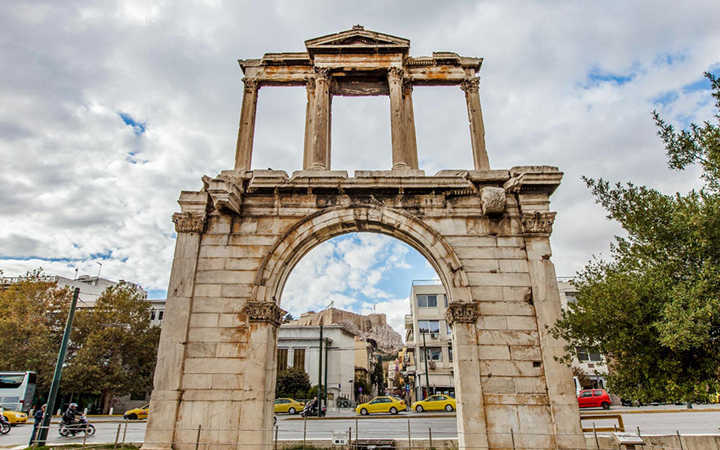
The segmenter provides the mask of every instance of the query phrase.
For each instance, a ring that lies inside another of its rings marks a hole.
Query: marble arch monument
[[[560,301],[549,241],[555,214],[549,210],[549,198],[559,184],[563,173],[550,166],[520,166],[508,170],[490,169],[478,88],[482,59],[440,51],[424,57],[409,57],[410,40],[357,27],[306,41],[306,53],[267,53],[261,58],[238,61],[246,77],[234,168],[204,179],[201,190],[180,192],[180,212],[173,215],[177,237],[145,441],[143,449],[194,448],[199,427],[201,448],[271,448],[277,329],[283,314],[279,304],[285,280],[297,261],[314,246],[334,236],[355,231],[371,231],[395,236],[422,252],[439,274],[451,301],[447,318],[452,325],[459,448],[585,448],[570,369],[554,360],[564,348],[545,331],[560,316]],[[466,95],[474,168],[443,170],[429,177],[418,165],[412,98],[413,86],[459,86]],[[331,171],[331,102],[334,95],[390,95],[392,167],[385,170],[356,171],[352,178],[344,171]],[[306,86],[307,102],[303,168],[289,176],[284,171],[251,169],[257,95],[264,86]]]

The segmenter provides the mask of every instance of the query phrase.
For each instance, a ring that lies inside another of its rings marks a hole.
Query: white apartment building
[[[605,356],[598,352],[594,352],[586,348],[576,348],[576,357],[573,362],[573,366],[579,368],[590,379],[593,388],[605,388],[606,384],[606,379],[608,371]],[[577,302],[577,289],[571,284],[572,278],[558,278],[558,285],[560,293],[561,303],[562,310],[567,309],[568,305]]]
[[[414,381],[414,399],[423,399],[434,392],[454,395],[452,336],[451,330],[446,321],[445,317],[448,301],[444,288],[439,281],[414,281],[410,292],[411,314],[405,316],[406,344],[408,352],[404,355],[407,379]]]
[[[325,342],[327,342],[327,371],[328,405],[333,407],[338,396],[353,399],[353,383],[355,374],[356,336],[342,325],[332,324],[323,327],[323,358],[322,377],[325,382]],[[320,327],[288,324],[282,324],[278,330],[277,353],[278,371],[291,367],[303,368],[310,378],[311,387],[319,384],[319,347]]]

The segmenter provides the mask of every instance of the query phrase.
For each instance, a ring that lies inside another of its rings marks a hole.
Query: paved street
[[[409,418],[412,438],[427,438],[428,428],[432,428],[432,437],[436,439],[456,437],[456,420],[454,414],[444,417],[402,413],[397,416],[380,415],[369,418],[360,418],[357,422],[360,438],[407,438]],[[622,414],[627,431],[634,431],[639,426],[642,434],[669,434],[679,430],[681,434],[695,434],[720,433],[720,410],[708,412],[678,412],[658,413],[642,412],[637,409],[624,408],[613,411]],[[332,437],[333,432],[347,432],[350,427],[354,438],[356,421],[354,417],[303,421],[296,416],[292,417],[281,415],[278,420],[280,440],[303,439],[303,429],[307,425],[307,439],[328,439]],[[26,444],[32,428],[29,424],[13,428],[9,434],[0,436],[0,447],[8,447]],[[93,421],[98,433],[87,442],[114,442],[119,424],[99,421]],[[144,436],[145,422],[128,424],[125,440],[129,442],[141,442]],[[49,436],[52,443],[82,442],[82,437],[70,438],[63,438],[58,435],[56,425],[54,425]],[[597,426],[604,426],[607,422],[597,420]],[[592,427],[592,421],[586,421],[583,426]],[[122,441],[124,425],[119,433]],[[601,411],[583,411],[587,414]]]

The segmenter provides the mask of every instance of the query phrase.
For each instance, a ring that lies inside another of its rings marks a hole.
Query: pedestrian
[[[34,442],[37,435],[38,430],[41,425],[44,413],[48,405],[43,404],[41,408],[37,409],[34,414],[34,422],[33,429],[31,433],[30,440],[28,446],[32,446]]]

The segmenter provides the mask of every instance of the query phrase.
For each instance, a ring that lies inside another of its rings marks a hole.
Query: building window
[[[278,371],[285,370],[287,367],[288,355],[288,349],[284,348],[286,349],[278,349],[277,360],[277,365],[278,365],[277,369]]]
[[[437,295],[417,295],[417,302],[419,307],[437,307]]]
[[[577,357],[578,361],[583,362],[598,362],[602,361],[602,357],[601,353],[593,351],[587,348],[583,347],[576,348]]]
[[[163,320],[164,312],[162,309],[160,312],[159,310],[158,316],[158,320],[161,321]]]
[[[151,310],[150,316],[150,320],[153,321],[155,320],[155,310]]]
[[[452,336],[452,328],[449,322],[446,321],[446,332],[447,336]]]
[[[566,299],[568,304],[573,304],[577,303],[576,293],[566,293]]]
[[[447,307],[448,307],[448,300],[446,295],[443,295],[444,301],[444,306]]]
[[[433,361],[442,361],[442,347],[426,347],[424,351],[420,350],[421,361],[424,361],[424,353],[427,352],[428,360]]]
[[[418,322],[419,330],[431,333],[439,333],[439,320],[419,320]]]
[[[305,349],[294,349],[293,356],[293,367],[295,368],[304,370],[305,366]]]
[[[449,346],[448,348],[448,352],[449,362],[452,362],[453,360],[453,355],[452,346]]]

